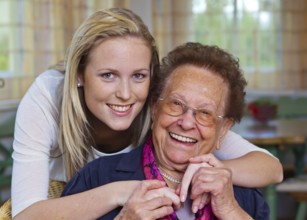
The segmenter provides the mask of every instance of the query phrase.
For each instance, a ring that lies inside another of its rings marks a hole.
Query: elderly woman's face
[[[228,96],[228,86],[221,77],[201,68],[190,65],[184,65],[175,69],[170,78],[168,83],[161,96],[162,100],[158,101],[153,107],[153,137],[156,159],[159,165],[174,169],[184,170],[185,169],[189,159],[193,156],[205,154],[211,152],[219,143],[220,139],[230,127],[231,123],[229,119],[222,119],[217,116],[224,116],[226,100]],[[175,111],[183,105],[202,110],[197,113],[189,108],[184,114],[177,116],[170,115],[172,111]]]

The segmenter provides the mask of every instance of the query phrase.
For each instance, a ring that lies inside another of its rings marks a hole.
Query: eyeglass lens
[[[163,99],[164,103],[162,109],[168,114],[172,116],[179,116],[185,114],[190,108],[193,112],[193,114],[196,120],[199,124],[206,125],[211,125],[216,122],[215,121],[217,117],[215,117],[214,113],[210,111],[207,109],[202,108],[196,109],[188,106],[180,100],[173,98],[165,98],[167,99]]]

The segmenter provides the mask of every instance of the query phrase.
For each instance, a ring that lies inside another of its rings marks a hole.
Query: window
[[[64,59],[66,50],[71,40],[75,28],[79,26],[84,19],[98,9],[113,7],[113,0],[104,1],[90,0],[64,0],[60,1],[46,0],[0,0],[0,86],[1,87],[3,78],[5,81],[5,86],[0,89],[0,100],[20,100],[37,75],[44,71],[50,66]]]
[[[0,89],[0,100],[17,100],[21,98],[36,76],[50,65],[55,63],[64,58],[65,46],[65,38],[60,36],[65,31],[70,36],[72,29],[63,29],[63,26],[66,25],[64,16],[57,16],[57,11],[64,10],[63,3],[53,4],[44,1],[38,2],[31,0],[2,0],[0,3],[1,12],[0,23],[0,42],[4,45],[0,50],[0,78],[4,78],[5,82],[5,86]]]
[[[241,67],[243,68],[247,78],[251,82],[254,76],[260,74],[266,74],[267,81],[277,71],[278,63],[280,63],[280,56],[277,48],[279,48],[281,33],[277,31],[280,24],[280,9],[279,1],[275,0],[267,0],[263,1],[255,0],[237,0],[211,1],[193,0],[193,22],[195,33],[195,40],[207,44],[215,44],[229,51],[239,58]]]
[[[305,61],[307,56],[307,6],[307,1],[303,0],[296,0],[296,5],[290,0],[194,0],[190,1],[182,0],[171,1],[155,0],[153,6],[154,35],[156,38],[160,49],[162,57],[171,49],[187,41],[197,41],[207,44],[216,45],[230,52],[239,58],[241,66],[245,73],[249,89],[272,91],[278,92],[283,91],[296,91],[307,90],[307,65]]]

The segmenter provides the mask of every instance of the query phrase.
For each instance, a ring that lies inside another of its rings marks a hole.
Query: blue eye
[[[139,80],[143,79],[147,76],[146,75],[141,73],[137,73],[133,75],[133,77]]]
[[[101,74],[101,77],[105,79],[110,79],[114,78],[114,74],[110,72],[106,73]]]

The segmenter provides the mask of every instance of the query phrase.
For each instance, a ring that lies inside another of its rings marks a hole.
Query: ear
[[[220,144],[222,140],[226,134],[230,129],[233,125],[234,124],[234,120],[231,118],[225,118],[222,123],[219,134],[218,140],[216,144],[216,148],[217,150],[220,149]]]
[[[78,73],[77,78],[77,86],[79,87],[83,86],[84,83],[83,74]]]

